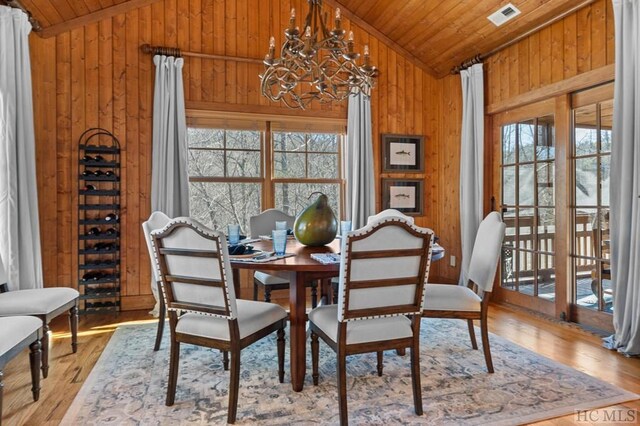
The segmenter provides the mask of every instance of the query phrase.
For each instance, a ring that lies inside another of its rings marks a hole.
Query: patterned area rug
[[[400,357],[393,352],[385,352],[384,377],[377,377],[375,353],[349,357],[347,363],[347,388],[349,417],[352,424],[509,425],[527,423],[573,413],[577,409],[591,409],[637,399],[636,395],[545,358],[494,335],[490,335],[495,373],[487,374],[482,350],[471,350],[466,323],[462,321],[423,319],[421,335],[421,363],[424,409],[424,416],[416,416],[413,409],[409,356]],[[222,424],[226,423],[228,394],[228,372],[223,371],[221,352],[189,345],[182,345],[176,403],[172,408],[164,405],[168,367],[168,335],[158,353],[152,351],[155,334],[155,324],[122,326],[117,330],[64,418],[62,425],[145,425]],[[275,334],[243,350],[241,358],[241,376],[237,424],[283,425],[296,424],[338,424],[336,358],[332,350],[321,342],[320,365],[320,385],[313,387],[310,375],[310,350],[307,355],[308,364],[305,388],[301,393],[293,392],[288,382],[288,349],[285,384],[278,383]]]

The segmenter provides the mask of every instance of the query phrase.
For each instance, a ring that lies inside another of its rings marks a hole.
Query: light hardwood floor
[[[11,361],[5,369],[3,425],[58,425],[118,325],[132,321],[139,322],[152,321],[146,312],[134,311],[117,315],[81,317],[78,351],[75,355],[71,354],[70,340],[67,323],[62,316],[52,323],[53,334],[49,377],[41,382],[42,388],[40,400],[34,404],[31,398],[27,351]],[[492,306],[489,311],[490,331],[542,355],[633,392],[640,394],[640,360],[627,358],[601,347],[600,338],[569,324],[560,324],[503,306]],[[588,422],[578,422],[576,416],[571,415],[539,423],[544,425],[595,424]],[[607,408],[608,412],[622,408],[635,410],[636,418],[640,422],[640,399],[632,402]],[[167,350],[165,341],[161,350]],[[605,416],[600,412],[600,419]]]

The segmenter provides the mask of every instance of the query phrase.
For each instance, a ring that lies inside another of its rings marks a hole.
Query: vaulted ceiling
[[[484,54],[558,16],[590,2],[589,0],[353,0],[324,0],[325,4],[332,7],[341,7],[346,16],[358,24],[374,30],[421,65],[426,70],[438,77],[446,75],[452,67],[478,54]],[[38,19],[44,28],[44,34],[52,34],[52,28],[65,29],[84,24],[88,17],[104,17],[149,4],[159,0],[21,0],[22,4]],[[523,13],[500,27],[495,27],[486,17],[510,1]],[[198,0],[197,4],[206,5],[206,1]],[[289,0],[279,0],[288,4]]]

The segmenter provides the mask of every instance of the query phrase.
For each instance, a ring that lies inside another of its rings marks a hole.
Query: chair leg
[[[411,348],[410,352],[411,364],[411,371],[413,390],[415,412],[418,416],[423,414],[423,406],[421,388],[420,364],[419,345],[417,339]]]
[[[78,309],[76,303],[69,311],[69,319],[71,335],[71,344],[73,353],[77,353],[77,346],[78,324]]]
[[[162,292],[160,283],[158,283],[159,307],[159,313],[157,330],[154,348],[154,351],[159,351],[160,347],[164,330],[166,314],[166,309],[164,299]]]
[[[312,308],[316,308],[317,306],[318,297],[317,296],[317,282],[314,281],[311,285],[311,298]]]
[[[311,334],[311,343],[312,365],[312,377],[314,386],[318,385],[319,374],[318,372],[319,350],[319,342],[318,335],[312,331]]]
[[[222,351],[223,357],[223,367],[224,371],[228,371],[229,369],[229,355],[228,351]]]
[[[239,388],[240,364],[240,349],[231,349],[231,361],[230,382],[228,410],[228,418],[227,422],[231,424],[235,423],[236,418]]]
[[[177,380],[179,365],[180,344],[181,343],[173,340],[171,342],[170,356],[168,384],[166,402],[166,406],[171,406],[174,404],[176,391]]]
[[[491,356],[489,341],[488,334],[487,319],[483,318],[481,321],[481,332],[483,349],[487,367],[488,373],[494,373],[494,369]]]
[[[285,358],[284,360],[285,348],[285,337],[284,324],[283,327],[277,330],[277,344],[278,366],[278,370],[279,382],[282,383],[284,382],[284,364]]]
[[[347,426],[348,424],[347,402],[346,389],[346,356],[342,353],[339,352],[337,355],[338,361],[338,366],[337,383],[339,395],[339,404],[340,426]]]
[[[332,282],[331,288],[332,286],[333,300],[333,304],[337,304],[338,302],[338,296],[339,286],[336,282],[335,286]]]
[[[378,351],[377,354],[377,372],[379,377],[381,377],[383,374],[383,351]]]
[[[43,323],[43,336],[41,340],[42,350],[41,358],[42,370],[42,378],[48,378],[49,362],[49,339],[50,329],[48,324]]]
[[[3,379],[3,372],[4,371],[0,370],[0,425],[2,421],[2,416],[3,398],[3,390],[4,386]]]
[[[271,302],[271,290],[268,286],[264,286],[264,301],[267,302]]]
[[[475,333],[473,320],[469,319],[467,320],[468,324],[469,334],[470,336],[472,347],[475,350],[479,349],[478,348]]]
[[[258,285],[256,281],[254,279],[253,288],[253,300],[256,301],[258,300]]]
[[[41,347],[41,340],[37,340],[30,345],[30,355],[29,353],[31,375],[32,383],[32,392],[34,401],[38,401],[40,394],[40,376],[41,354],[42,354]]]

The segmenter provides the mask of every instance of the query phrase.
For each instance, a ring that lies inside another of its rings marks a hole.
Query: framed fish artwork
[[[387,134],[382,134],[382,172],[387,173],[391,172],[418,173],[423,172],[424,168],[424,137],[422,136]]]
[[[383,209],[393,208],[407,215],[414,215],[419,216],[423,214],[423,179],[382,179],[382,199]]]

